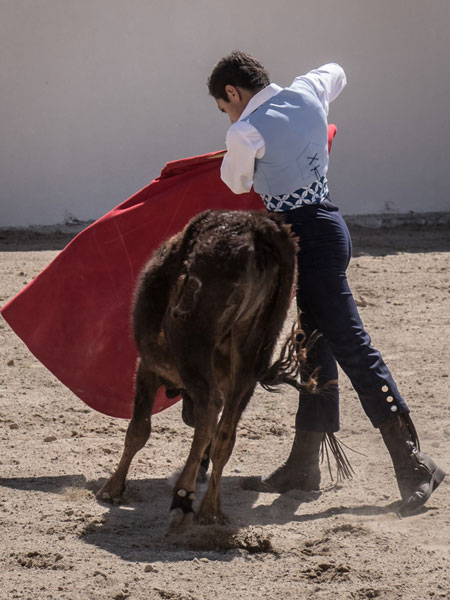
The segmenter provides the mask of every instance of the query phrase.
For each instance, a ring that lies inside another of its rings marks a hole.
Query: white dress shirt
[[[251,113],[282,90],[277,84],[272,83],[252,97],[236,123],[229,128],[226,138],[226,144],[227,152],[224,157],[221,168],[221,178],[232,191],[237,194],[248,192],[252,189],[255,160],[264,156],[265,150],[265,143],[263,138],[256,128],[245,120]],[[346,76],[344,70],[337,63],[330,63],[297,77],[289,87],[294,89],[297,81],[307,82],[315,91],[327,115],[329,110],[329,103],[337,97],[346,84]]]

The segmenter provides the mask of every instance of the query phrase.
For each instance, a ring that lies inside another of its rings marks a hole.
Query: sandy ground
[[[191,433],[181,422],[179,404],[155,417],[152,439],[133,464],[123,506],[108,506],[97,503],[94,494],[119,460],[127,423],[94,412],[82,403],[38,363],[3,320],[0,324],[0,416],[2,423],[0,442],[0,599],[162,599],[185,600],[245,598],[356,599],[450,598],[450,508],[448,500],[449,475],[420,515],[400,520],[394,510],[399,497],[388,456],[377,431],[372,428],[347,380],[342,376],[342,428],[339,438],[357,452],[348,451],[356,474],[353,480],[336,485],[324,464],[321,492],[259,495],[239,488],[243,476],[271,471],[287,456],[293,436],[296,394],[288,390],[276,396],[258,389],[240,424],[236,448],[226,468],[223,483],[223,506],[232,523],[226,529],[195,525],[185,537],[165,537],[170,497],[169,477],[186,457]],[[450,229],[443,227],[408,227],[372,230],[353,228],[354,254],[349,276],[364,321],[376,346],[380,348],[412,410],[424,449],[450,473],[450,352]],[[1,304],[14,295],[57,254],[69,239],[67,234],[41,235],[31,232],[0,232]]]

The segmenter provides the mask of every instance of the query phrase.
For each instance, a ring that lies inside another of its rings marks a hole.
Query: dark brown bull
[[[192,506],[200,464],[209,445],[212,470],[208,488],[199,508],[199,518],[204,522],[223,521],[220,505],[220,482],[223,469],[231,454],[235,441],[237,424],[258,382],[268,387],[284,382],[293,383],[291,359],[294,353],[270,366],[273,350],[285,319],[291,299],[295,267],[295,243],[288,229],[275,217],[263,212],[209,211],[195,217],[182,232],[171,238],[156,251],[146,266],[140,282],[134,307],[134,323],[135,339],[140,357],[137,365],[134,413],[127,431],[123,455],[115,472],[97,494],[100,499],[118,501],[123,492],[127,473],[133,457],[145,444],[150,436],[152,406],[157,389],[164,384],[168,389],[181,389],[186,402],[191,398],[195,431],[188,459],[175,485],[171,510],[171,528],[183,527],[192,517]]]

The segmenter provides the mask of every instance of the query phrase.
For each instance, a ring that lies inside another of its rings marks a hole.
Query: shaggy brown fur
[[[269,388],[284,382],[296,384],[292,375],[297,370],[292,343],[286,345],[289,354],[271,366],[272,353],[286,316],[292,295],[296,247],[288,229],[276,217],[262,212],[208,211],[195,217],[182,232],[171,238],[154,253],[144,270],[137,293],[134,309],[135,338],[140,357],[137,366],[134,414],[127,431],[123,456],[116,471],[98,493],[100,499],[118,500],[123,492],[128,468],[136,452],[142,448],[150,436],[152,406],[157,389],[164,384],[169,388],[182,390],[186,398],[192,399],[195,432],[188,459],[175,485],[171,510],[171,529],[183,528],[192,517],[192,506],[200,464],[206,449],[210,446],[212,472],[208,488],[199,508],[199,518],[205,522],[221,522],[223,518],[220,507],[220,483],[222,471],[233,450],[238,422],[259,380]]]

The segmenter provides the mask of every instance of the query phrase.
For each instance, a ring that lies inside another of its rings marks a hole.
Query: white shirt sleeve
[[[226,144],[227,152],[224,157],[221,167],[221,178],[224,182],[235,194],[239,194],[249,192],[253,184],[255,158],[260,158],[264,155],[265,147],[264,140],[256,128],[246,121],[238,121],[229,128],[226,138]]]
[[[346,85],[347,81],[345,73],[342,67],[335,63],[329,63],[311,71],[306,74],[296,78],[290,87],[295,89],[297,83],[306,82],[313,87],[327,114],[329,110],[329,103],[337,97]]]

